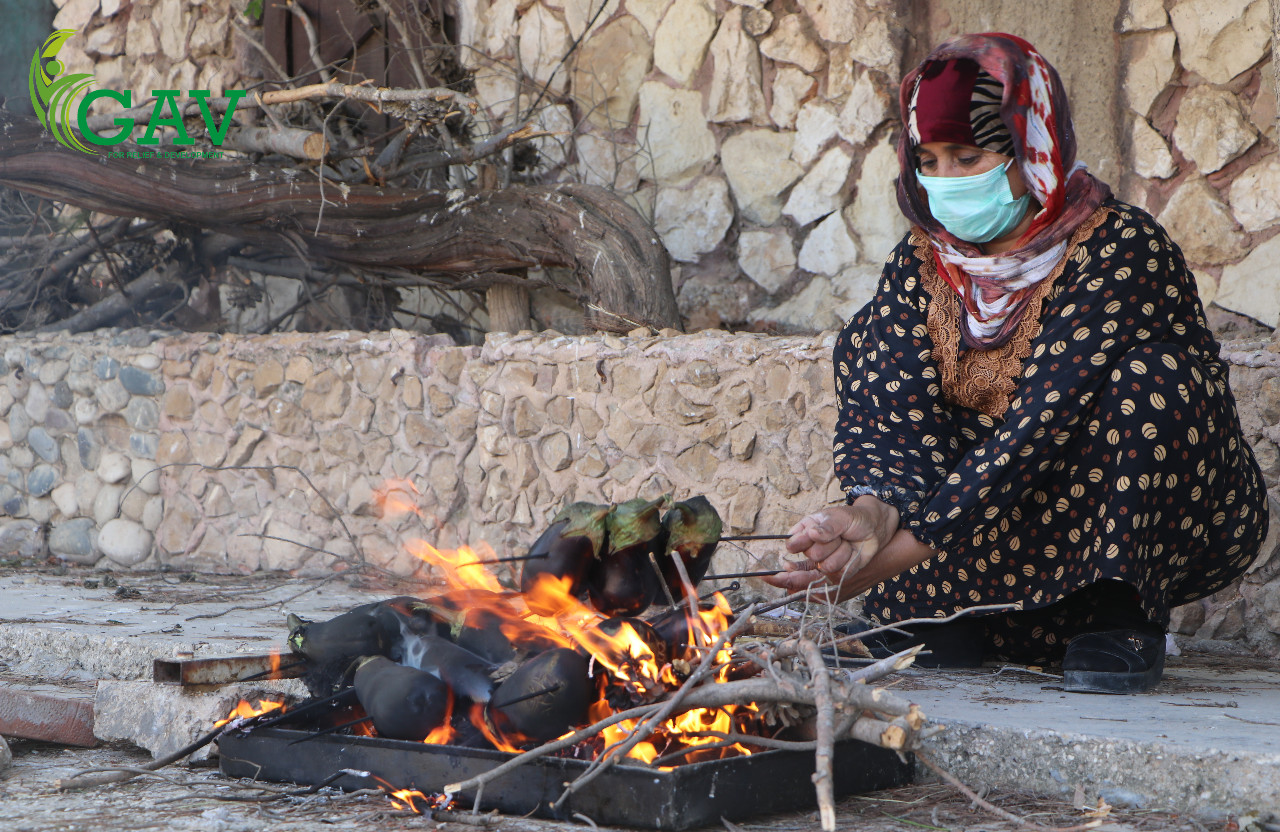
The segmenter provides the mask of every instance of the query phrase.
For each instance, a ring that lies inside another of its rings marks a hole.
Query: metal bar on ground
[[[187,685],[222,685],[250,681],[296,678],[302,675],[303,669],[298,657],[288,654],[262,654],[226,657],[194,659],[156,659],[153,664],[153,681],[158,684]]]

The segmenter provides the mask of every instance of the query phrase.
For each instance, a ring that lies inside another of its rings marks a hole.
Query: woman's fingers
[[[810,514],[804,518],[792,528],[790,537],[787,542],[787,549],[793,553],[804,552],[816,543],[823,543],[838,540],[849,527],[852,521],[852,510],[847,507],[835,507]]]
[[[827,578],[822,572],[812,569],[799,569],[792,571],[785,571],[762,578],[765,582],[790,592],[796,592],[814,585],[824,585],[828,583]]]

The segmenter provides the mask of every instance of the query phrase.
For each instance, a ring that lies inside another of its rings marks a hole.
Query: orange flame
[[[379,488],[374,491],[374,503],[378,506],[382,517],[393,517],[409,513],[413,513],[421,516],[422,512],[410,495],[421,495],[420,491],[410,480],[393,478],[388,480]]]
[[[400,810],[409,810],[417,814],[436,809],[447,809],[452,800],[449,796],[438,794],[427,794],[417,789],[395,789],[393,785],[376,774],[373,778],[387,795],[394,808]],[[418,805],[420,800],[423,805],[421,810]]]
[[[231,711],[226,718],[215,722],[214,727],[220,727],[229,723],[233,720],[239,718],[246,719],[262,715],[277,710],[283,711],[285,704],[281,701],[259,699],[256,704],[251,704],[246,700],[241,699]]]
[[[654,702],[681,684],[690,664],[701,662],[731,622],[732,610],[723,596],[717,593],[709,609],[686,610],[690,644],[687,654],[662,658],[643,638],[644,629],[623,621],[612,624],[608,633],[599,626],[609,618],[577,599],[570,579],[544,574],[523,595],[507,590],[485,563],[497,559],[493,549],[485,544],[440,550],[423,539],[408,540],[406,551],[429,565],[447,588],[432,605],[449,617],[453,626],[491,626],[496,617],[498,630],[516,647],[566,647],[588,653],[600,692],[588,716],[593,723],[616,712],[606,695],[636,702]],[[752,752],[741,744],[719,748],[723,734],[749,733],[757,709],[748,705],[689,711],[667,720],[653,735],[629,750],[626,757],[650,763],[667,754],[683,762]],[[377,491],[377,502],[385,515],[412,511],[421,514],[413,499],[420,492],[410,481],[391,479]],[[515,753],[526,738],[506,735],[485,717],[483,705],[473,705],[466,716],[497,749]],[[604,753],[611,753],[637,729],[639,722],[626,721],[603,730]],[[447,720],[424,739],[427,744],[447,744],[455,739],[452,697]],[[727,644],[713,658],[720,667],[715,681],[729,679],[731,651]],[[402,790],[392,793],[417,812],[414,799],[430,799],[418,792]]]
[[[452,727],[452,720],[454,701],[453,690],[449,690],[446,702],[446,709],[444,718],[441,724],[432,730],[423,741],[424,743],[445,745],[450,744],[458,732]]]

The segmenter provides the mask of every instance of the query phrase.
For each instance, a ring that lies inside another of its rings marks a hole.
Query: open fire
[[[733,621],[730,606],[718,591],[699,600],[694,586],[706,570],[721,531],[719,517],[703,498],[675,505],[659,518],[669,499],[605,507],[576,503],[564,511],[524,558],[518,591],[504,587],[489,565],[500,561],[488,547],[441,550],[422,540],[410,540],[406,550],[433,567],[445,587],[424,598],[400,597],[361,607],[326,622],[310,623],[291,617],[289,645],[313,668],[308,683],[314,695],[335,702],[317,723],[324,734],[336,730],[428,743],[519,752],[561,738],[627,710],[663,701],[677,691],[707,658],[715,669],[704,685],[753,675],[752,665],[733,658],[731,642],[720,637]],[[755,704],[742,703],[677,711],[624,753],[632,762],[662,768],[753,753],[748,737],[772,734]],[[641,721],[623,718],[557,752],[557,756],[595,761],[618,755]],[[418,811],[442,808],[443,798],[382,784],[397,806]],[[395,483],[384,491],[383,512],[416,511],[408,483]],[[280,703],[242,703],[224,722],[265,713]],[[676,601],[654,616],[639,617],[653,602]]]

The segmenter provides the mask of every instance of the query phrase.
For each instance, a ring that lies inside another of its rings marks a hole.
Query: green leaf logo
[[[49,130],[61,145],[87,153],[93,153],[68,126],[73,122],[70,109],[74,101],[94,84],[96,79],[91,75],[83,73],[58,77],[64,70],[63,64],[57,60],[57,54],[67,39],[76,34],[76,30],[65,29],[55,31],[33,55],[29,77],[29,89],[33,108],[44,127]]]

